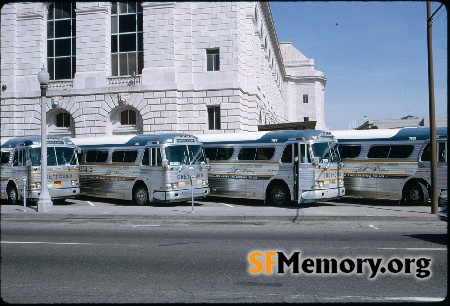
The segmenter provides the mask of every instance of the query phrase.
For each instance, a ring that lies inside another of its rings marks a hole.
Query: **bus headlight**
[[[79,181],[77,180],[71,180],[71,186],[78,186],[79,185]]]
[[[37,183],[31,183],[30,185],[30,189],[41,189],[41,183],[39,182],[35,182]]]
[[[173,189],[178,189],[179,187],[178,183],[169,183],[167,184],[166,185],[166,190]]]

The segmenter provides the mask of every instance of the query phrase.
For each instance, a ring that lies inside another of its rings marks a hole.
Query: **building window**
[[[132,75],[134,71],[137,74],[141,74],[143,67],[143,15],[142,4],[135,2],[112,2],[111,25],[111,39],[112,61],[112,75],[115,76]]]
[[[303,103],[308,103],[308,95],[303,95]]]
[[[69,79],[73,79],[74,77],[76,66],[76,30],[75,7],[75,2],[55,2],[50,4],[48,11],[47,22],[47,65],[51,80]]]
[[[217,106],[213,107],[207,107],[208,115],[209,130],[220,130],[221,128],[220,111],[220,107]]]
[[[69,113],[60,113],[55,116],[55,123],[56,127],[59,127],[70,128],[71,124],[70,125],[71,117]]]
[[[220,56],[219,49],[209,49],[211,50],[206,50],[207,56],[207,71],[219,71],[220,69]]]
[[[132,110],[126,110],[121,112],[121,117],[120,119],[121,125],[136,125],[137,120],[136,119],[136,112]]]
[[[304,117],[304,122],[308,122],[309,121],[309,117]]]

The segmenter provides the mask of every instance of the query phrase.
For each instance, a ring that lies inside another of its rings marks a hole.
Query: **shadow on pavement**
[[[443,245],[447,245],[448,241],[448,238],[446,234],[416,234],[414,235],[406,235],[404,236],[422,240],[423,241],[431,242],[431,243]]]

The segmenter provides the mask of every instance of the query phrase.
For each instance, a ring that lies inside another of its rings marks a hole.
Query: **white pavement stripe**
[[[379,250],[402,250],[419,251],[445,251],[448,249],[446,248],[376,248]]]
[[[88,201],[87,202],[90,206],[94,206],[94,204],[92,202]]]
[[[378,228],[373,225],[369,225],[369,227],[373,228],[378,230],[380,228]]]
[[[96,245],[92,243],[66,243],[48,242],[43,242],[19,241],[1,241],[1,243],[10,244],[43,244],[62,245]]]

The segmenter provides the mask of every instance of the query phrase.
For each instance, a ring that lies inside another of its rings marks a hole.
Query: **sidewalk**
[[[98,206],[80,205],[61,205],[55,204],[50,212],[38,212],[35,203],[27,207],[25,213],[22,205],[1,205],[1,218],[40,219],[72,219],[76,218],[97,219],[177,219],[200,220],[233,220],[237,221],[254,220],[306,221],[311,220],[356,220],[360,219],[381,220],[425,220],[434,221],[439,220],[437,216],[431,213],[431,208],[427,206],[391,206],[367,204],[353,204],[334,202],[328,202],[288,207],[252,206],[225,204],[217,206],[206,206],[204,201],[196,201],[192,211],[191,203],[178,204],[159,206],[155,205],[147,206],[117,205]]]

